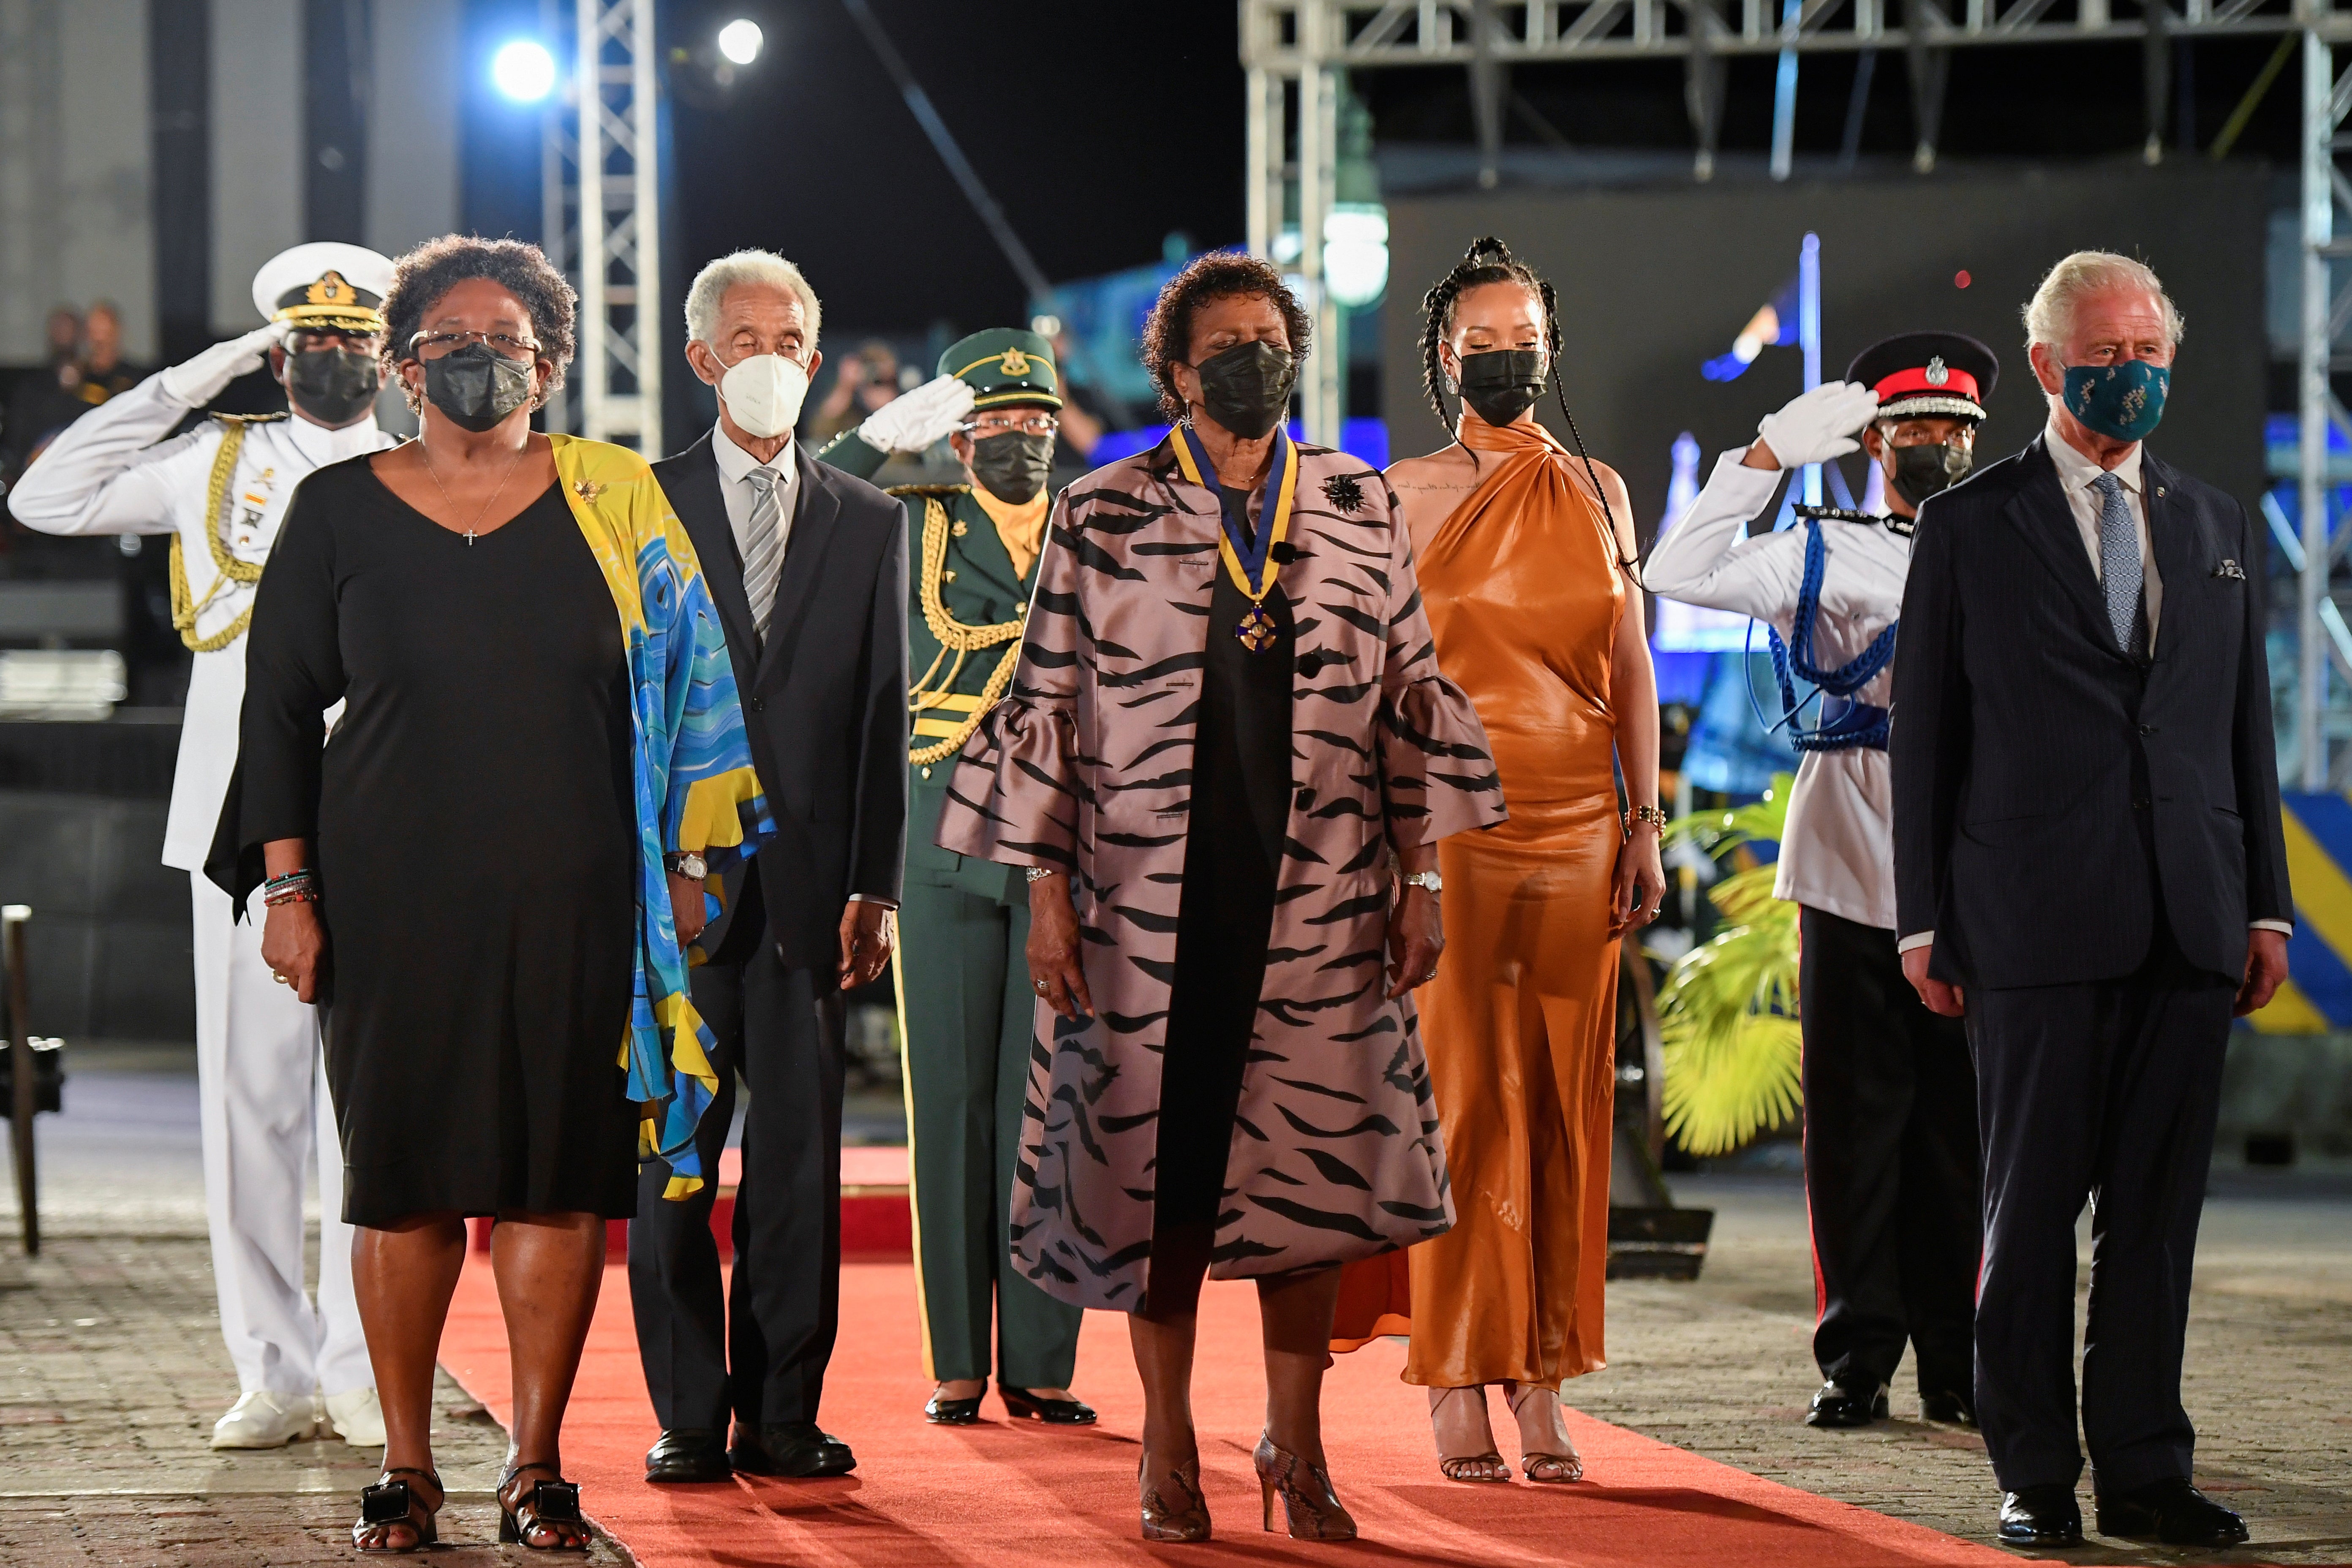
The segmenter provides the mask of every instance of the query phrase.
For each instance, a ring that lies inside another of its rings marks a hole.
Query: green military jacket
[[[909,551],[909,795],[906,852],[906,880],[1023,904],[1027,895],[1016,869],[939,848],[933,836],[955,757],[982,716],[1008,687],[1035,576],[1019,575],[992,522],[965,485],[914,485],[891,488],[907,508]],[[819,459],[863,479],[878,470],[887,457],[849,430],[817,453]]]

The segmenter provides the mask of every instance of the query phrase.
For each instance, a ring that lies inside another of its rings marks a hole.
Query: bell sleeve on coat
[[[959,756],[940,815],[934,841],[942,848],[993,862],[1076,870],[1081,784],[1076,715],[1082,627],[1077,586],[1084,565],[1071,528],[1066,493],[1055,503],[1026,626],[1024,647],[1006,697],[989,711]]]
[[[1495,826],[1507,818],[1498,775],[1481,721],[1465,692],[1440,671],[1401,509],[1392,502],[1393,544],[1388,573],[1390,591],[1376,736],[1389,842],[1400,850],[1420,847],[1465,830]]]

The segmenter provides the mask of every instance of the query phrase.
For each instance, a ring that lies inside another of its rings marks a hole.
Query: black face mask
[[[1216,424],[1238,437],[1254,440],[1266,437],[1286,416],[1297,376],[1297,363],[1288,351],[1263,341],[1235,344],[1194,366],[1201,381],[1203,406]]]
[[[1047,483],[1051,469],[1055,437],[1050,435],[1007,432],[975,440],[971,466],[974,478],[992,494],[1009,504],[1022,505],[1033,500]]]
[[[443,414],[462,427],[478,434],[492,429],[530,400],[533,391],[533,361],[510,359],[480,343],[467,343],[436,360],[425,362],[425,395]]]
[[[1894,447],[1895,467],[1889,480],[1897,495],[1915,509],[1929,498],[1957,483],[1973,470],[1972,450],[1955,445],[1935,444]]]
[[[1460,356],[1459,390],[1465,404],[1489,426],[1502,426],[1512,424],[1541,397],[1545,385],[1545,357],[1539,351],[1513,349],[1479,352]]]
[[[337,428],[355,421],[374,399],[380,384],[379,362],[373,353],[341,348],[307,350],[288,355],[284,383],[290,401],[300,411],[323,426]]]

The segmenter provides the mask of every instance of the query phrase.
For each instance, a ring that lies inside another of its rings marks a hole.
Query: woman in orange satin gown
[[[1601,1367],[1619,937],[1655,916],[1664,889],[1658,846],[1657,713],[1626,489],[1614,471],[1570,455],[1534,418],[1559,343],[1549,288],[1496,240],[1481,240],[1426,300],[1425,360],[1433,403],[1457,388],[1465,400],[1454,446],[1389,470],[1407,519],[1441,669],[1467,690],[1489,736],[1510,818],[1497,827],[1445,840],[1438,850],[1449,941],[1433,984],[1422,993],[1421,1019],[1453,1182],[1455,1226],[1409,1251],[1411,1344],[1404,1381],[1429,1387],[1443,1473],[1454,1480],[1508,1480],[1488,1422],[1485,1385],[1500,1383],[1517,1425],[1528,1479],[1570,1482],[1583,1472],[1561,1415],[1560,1383]],[[1633,810],[1621,819],[1613,763],[1621,765]]]

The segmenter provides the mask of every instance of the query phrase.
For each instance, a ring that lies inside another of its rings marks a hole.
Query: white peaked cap
[[[275,256],[255,274],[252,297],[257,309],[266,320],[292,325],[327,324],[378,333],[385,329],[380,308],[392,285],[394,264],[389,258],[367,247],[344,242],[320,241],[298,245]]]

